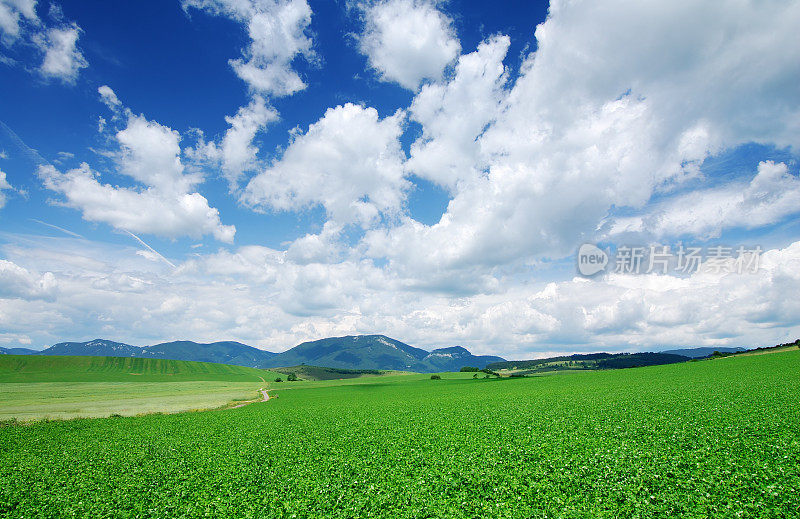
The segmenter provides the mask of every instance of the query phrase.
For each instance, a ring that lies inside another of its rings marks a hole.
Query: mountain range
[[[322,339],[301,344],[281,353],[274,353],[231,341],[208,343],[198,343],[190,341],[174,341],[143,347],[139,347],[103,339],[97,339],[85,342],[62,342],[40,351],[22,348],[0,348],[0,354],[35,355],[131,357],[198,361],[229,364],[261,368],[287,367],[305,364],[332,368],[353,369],[401,370],[423,372],[457,371],[464,366],[483,368],[489,363],[503,361],[502,357],[473,355],[467,350],[460,346],[437,349],[430,351],[414,347],[383,335],[357,335]]]
[[[430,352],[382,335],[357,335],[322,339],[301,344],[268,360],[266,367],[292,366],[303,364],[348,369],[376,369],[427,372],[458,371],[461,367],[470,366],[484,368],[488,363],[502,361],[502,358],[494,356],[477,356],[460,346],[436,349]]]
[[[710,356],[716,351],[724,353],[733,353],[742,351],[746,351],[746,349],[741,347],[732,348],[726,347],[698,347],[694,348],[690,348],[669,350],[662,351],[659,353],[668,354],[673,354],[680,355],[692,358],[702,358]]]
[[[145,347],[139,347],[103,339],[97,339],[86,342],[62,342],[40,351],[21,348],[1,349],[0,354],[66,356],[92,356],[127,357],[198,361],[256,367],[277,354],[235,342],[228,341],[209,343],[198,343],[190,341],[173,341]]]
[[[24,348],[0,348],[0,354],[27,355],[92,356],[129,357],[199,361],[263,368],[289,367],[303,365],[356,370],[398,370],[422,372],[458,371],[462,367],[471,366],[483,369],[492,363],[495,370],[505,359],[494,356],[477,356],[460,346],[441,348],[430,351],[415,347],[383,335],[355,335],[349,336],[328,338],[302,343],[282,353],[274,353],[233,341],[224,341],[209,343],[199,343],[191,341],[172,341],[144,347],[139,347],[103,339],[97,339],[85,342],[62,342],[40,351]],[[715,351],[728,352],[742,351],[744,348],[711,348],[705,347],[669,350],[660,352],[666,356],[672,355],[693,358],[707,357]],[[626,361],[639,362],[643,359],[631,357]],[[540,363],[542,359],[528,362]]]

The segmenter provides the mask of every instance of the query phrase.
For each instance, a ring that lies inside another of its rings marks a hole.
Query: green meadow
[[[259,396],[258,389],[264,385],[260,382],[183,381],[165,383],[161,382],[143,383],[121,382],[29,383],[0,384],[0,420],[26,421],[48,419],[68,419],[82,417],[106,417],[116,414],[127,416],[157,412],[166,413],[222,407],[232,402],[255,399]]]
[[[159,412],[167,413],[191,410],[217,408],[235,401],[255,399],[259,396],[258,389],[265,386],[263,380],[276,377],[282,374],[245,367],[173,360],[97,357],[25,356],[1,355],[0,360],[0,420],[17,420],[64,419],[80,417],[107,417],[113,414],[127,416]]]
[[[438,381],[427,375],[399,375],[322,382],[270,383],[270,400],[238,408],[203,412],[43,422],[0,427],[0,517],[265,517],[349,517],[668,518],[780,518],[800,516],[800,350],[613,371],[574,371],[522,378],[472,379],[470,374],[443,373]]]
[[[237,382],[261,381],[261,377],[278,376],[278,374],[248,367],[188,361],[118,357],[49,356],[35,355],[1,355],[0,360],[0,383],[71,382],[137,382],[214,381]]]

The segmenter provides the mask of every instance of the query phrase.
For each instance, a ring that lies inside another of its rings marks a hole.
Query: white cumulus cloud
[[[181,193],[188,192],[200,182],[201,178],[197,175],[186,173],[180,157],[181,150],[179,133],[154,121],[150,121],[140,115],[128,114],[127,126],[115,135],[121,149],[118,159],[120,172],[131,177],[140,183],[152,187],[161,192],[168,193]]]
[[[0,40],[5,44],[11,44],[19,38],[22,31],[21,25],[27,21],[35,23],[39,21],[35,11],[36,5],[36,0],[0,0]]]
[[[88,63],[76,45],[81,31],[76,24],[62,28],[52,28],[43,33],[36,39],[36,43],[44,53],[44,58],[39,70],[44,77],[59,79],[67,83],[74,83],[80,70],[87,67]]]
[[[277,210],[296,210],[316,205],[324,206],[329,219],[340,225],[355,223],[367,227],[383,215],[393,216],[401,210],[409,184],[404,177],[403,166],[404,157],[398,140],[402,132],[403,112],[381,119],[376,110],[348,103],[328,110],[321,119],[310,125],[307,132],[296,134],[280,159],[250,180],[243,195],[243,200],[252,206]]]
[[[421,91],[412,105],[412,116],[421,122],[424,133],[413,146],[409,169],[450,188],[453,197],[439,223],[425,226],[408,218],[399,226],[371,231],[364,240],[371,256],[387,258],[413,278],[427,278],[433,273],[477,267],[487,269],[568,255],[582,242],[596,238],[601,224],[614,208],[644,209],[656,193],[668,198],[688,180],[697,178],[699,164],[709,156],[753,141],[782,148],[796,143],[799,136],[800,91],[792,86],[800,75],[800,48],[796,28],[800,20],[800,6],[795,2],[748,3],[642,2],[609,1],[553,1],[548,19],[536,28],[536,50],[527,56],[516,79],[498,91],[500,45],[488,43],[470,58],[478,72],[473,82],[482,103],[454,103],[456,110],[425,109],[432,94],[446,103],[468,71],[464,56],[455,76]],[[499,108],[492,114],[492,101],[500,94]],[[782,199],[774,197],[764,202],[762,209]]]
[[[53,272],[46,272],[40,275],[10,261],[0,259],[0,299],[11,299],[15,298],[30,299],[52,299],[59,287]]]
[[[99,175],[86,164],[62,173],[51,165],[40,166],[37,172],[45,187],[65,196],[64,205],[80,210],[86,220],[107,223],[118,229],[136,233],[146,233],[172,238],[183,236],[199,237],[208,234],[223,242],[232,243],[236,227],[222,224],[218,210],[210,206],[207,199],[195,190],[203,180],[198,174],[187,172],[181,160],[180,135],[172,129],[125,110],[126,126],[114,135],[120,150],[114,154],[118,173],[134,180],[136,185],[129,187],[120,187],[100,182]],[[117,99],[110,87],[101,87],[99,91],[103,100]]]
[[[261,131],[270,123],[278,120],[279,116],[276,110],[267,104],[263,97],[255,96],[248,105],[241,107],[234,116],[227,116],[225,120],[230,126],[222,139],[218,142],[199,143],[197,149],[191,150],[190,155],[197,159],[208,161],[215,165],[219,165],[232,190],[238,187],[245,172],[253,170],[256,166],[256,157],[259,150],[253,141],[257,133]]]
[[[53,25],[44,22],[36,13],[37,0],[0,0],[0,42],[11,50],[19,43],[36,47],[42,55],[42,62],[35,69],[43,78],[57,79],[69,84],[75,83],[81,69],[88,67],[88,63],[77,44],[82,30],[76,23],[65,23],[60,7],[56,4],[50,4],[50,17],[57,23]],[[18,62],[13,57],[0,55],[4,63],[11,64]]]
[[[696,236],[704,239],[718,237],[724,229],[737,228],[751,229],[775,223],[800,212],[800,180],[789,172],[786,164],[767,161],[759,163],[757,173],[748,183],[734,182],[717,187],[694,190],[649,207],[645,215],[615,219],[610,226],[609,236],[629,232],[637,233],[648,232],[660,237],[669,236]]]
[[[232,59],[230,63],[236,73],[253,91],[273,96],[283,96],[290,95],[305,88],[305,84],[299,75],[292,67],[292,63],[299,55],[308,59],[313,58],[312,41],[307,32],[311,21],[312,11],[305,0],[183,0],[182,4],[185,10],[192,8],[205,10],[213,14],[226,16],[237,21],[246,27],[250,41],[241,58]]]
[[[367,56],[369,64],[383,80],[395,82],[408,89],[415,90],[423,80],[429,79],[433,80],[440,79],[445,68],[456,59],[460,51],[460,44],[457,38],[450,18],[437,8],[436,3],[428,0],[383,0],[365,8],[363,32],[358,36],[360,51]]]
[[[425,85],[414,99],[410,109],[410,118],[420,123],[424,134],[411,146],[411,156],[407,163],[407,169],[417,175],[452,189],[461,180],[474,178],[478,173],[476,168],[480,151],[478,138],[486,128],[498,115],[503,97],[502,87],[507,79],[503,63],[510,41],[508,37],[498,36],[481,43],[475,52],[461,56],[458,61],[453,79],[446,83],[439,82]]]
[[[101,183],[98,179],[99,175],[85,164],[62,173],[50,165],[40,166],[37,173],[47,188],[64,196],[64,205],[80,210],[85,220],[106,223],[118,229],[172,238],[187,236],[198,238],[206,234],[213,235],[217,240],[228,243],[233,242],[235,227],[221,224],[218,210],[209,206],[208,201],[198,193],[164,192],[155,187],[145,188],[124,188]]]

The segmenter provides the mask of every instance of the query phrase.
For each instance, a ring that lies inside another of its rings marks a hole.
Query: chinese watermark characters
[[[689,275],[701,272],[716,274],[727,274],[732,273],[741,274],[758,272],[762,251],[760,246],[751,247],[739,246],[735,248],[721,245],[710,246],[705,248],[680,245],[674,248],[660,245],[640,246],[619,246],[613,256],[607,252],[592,244],[584,244],[578,249],[577,264],[579,273],[585,276],[591,276],[602,271],[607,271],[623,274],[668,274],[672,273]]]

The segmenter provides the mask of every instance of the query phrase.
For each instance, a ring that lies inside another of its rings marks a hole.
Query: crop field
[[[442,381],[425,376],[374,377],[339,385],[307,383],[273,389],[276,398],[237,409],[124,418],[89,419],[0,427],[0,517],[338,517],[429,517],[588,518],[743,517],[780,518],[800,516],[800,351],[782,353],[613,371],[578,371],[515,379],[471,379],[459,374],[442,374]]]
[[[129,416],[145,413],[170,412],[221,407],[232,401],[258,398],[258,388],[265,386],[264,381],[282,374],[240,366],[168,360],[103,357],[24,356],[1,355],[0,360],[0,420],[65,419],[79,417],[107,417],[113,414]]]
[[[286,374],[293,373],[303,380],[315,381],[328,380],[336,380],[360,378],[375,376],[388,376],[406,373],[405,372],[382,370],[362,370],[331,368],[306,365],[279,368],[274,368],[274,370]]]
[[[232,401],[258,398],[258,390],[263,384],[258,382],[185,381],[164,383],[101,382],[91,383],[82,382],[72,383],[22,383],[0,384],[0,420],[14,420],[23,421],[49,419],[66,419],[80,417],[106,417],[116,414],[127,416],[155,412],[169,413],[181,411],[222,407]]]

